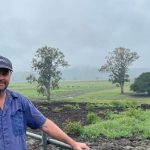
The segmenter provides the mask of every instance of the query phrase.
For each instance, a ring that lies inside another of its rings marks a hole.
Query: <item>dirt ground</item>
[[[40,103],[36,102],[35,105],[44,115],[54,121],[60,127],[63,129],[64,129],[64,122],[66,122],[66,120],[73,121],[80,121],[82,125],[87,125],[86,116],[88,112],[88,111],[86,108],[86,103],[82,103],[64,102],[54,102],[50,103],[44,102]],[[90,146],[91,150],[150,150],[150,140],[141,140],[137,138],[131,139],[124,139],[126,138],[119,139],[109,140],[111,139],[100,138],[93,140],[88,140],[80,139],[82,138],[75,136],[77,137],[70,135],[74,138],[79,141],[87,143]],[[41,148],[40,143],[41,145],[41,142],[30,138],[29,137],[27,142],[28,144],[29,150],[40,150]],[[101,117],[105,118],[106,111],[107,112],[112,111],[117,113],[124,110],[120,109],[116,109],[104,108],[98,108],[93,110],[98,113]],[[80,109],[74,109],[66,108],[66,106],[64,110],[64,106],[69,104],[74,106],[78,105]],[[61,150],[61,149],[57,147],[52,145],[48,145],[48,150]],[[40,133],[39,131],[35,131],[29,130],[35,133]],[[58,109],[56,108],[62,108],[58,111],[57,112]]]

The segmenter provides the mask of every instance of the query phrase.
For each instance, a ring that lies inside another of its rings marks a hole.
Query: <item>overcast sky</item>
[[[31,66],[31,61],[35,54],[37,49],[45,46],[59,48],[64,54],[66,59],[72,67],[81,65],[88,66],[102,66],[105,62],[105,58],[108,54],[108,52],[113,50],[114,48],[122,46],[138,53],[140,57],[132,66],[134,68],[150,68],[150,17],[150,0],[6,0],[4,1],[0,0],[0,55],[3,55],[11,59],[15,71],[30,70]]]

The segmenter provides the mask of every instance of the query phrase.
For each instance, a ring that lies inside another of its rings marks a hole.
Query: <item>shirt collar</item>
[[[9,100],[16,99],[18,98],[18,95],[14,92],[7,89],[6,91],[6,95]]]

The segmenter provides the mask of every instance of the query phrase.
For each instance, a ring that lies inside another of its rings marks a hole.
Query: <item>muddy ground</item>
[[[40,103],[36,102],[35,105],[44,115],[54,121],[60,127],[64,130],[64,122],[66,122],[66,120],[73,121],[80,121],[82,125],[87,125],[86,116],[88,112],[86,103],[82,103],[62,102],[54,102],[50,103],[44,102]],[[117,139],[112,140],[103,138],[99,138],[94,140],[86,140],[79,138],[81,137],[70,135],[74,138],[79,141],[87,143],[90,146],[91,150],[150,150],[150,140],[141,140],[137,138],[129,139],[124,139],[126,138],[120,139],[115,140]],[[106,116],[105,117],[106,112],[108,112],[112,111],[116,113],[119,113],[120,111],[124,111],[123,109],[107,108],[97,108],[93,110],[98,113],[101,116],[99,117],[105,118]],[[34,140],[29,138],[27,142],[29,147],[29,150],[40,150],[41,148],[40,144],[41,144],[38,140]],[[72,109],[64,107],[65,105],[69,105],[67,104],[75,106],[79,106],[80,109]],[[60,148],[56,148],[58,147],[52,145],[48,145],[48,150],[60,150]],[[40,133],[37,129],[37,131],[29,130],[35,133]],[[58,108],[61,108],[59,111]]]

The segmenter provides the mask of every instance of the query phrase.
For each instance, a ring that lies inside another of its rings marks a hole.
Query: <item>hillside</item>
[[[108,80],[108,74],[106,73],[102,73],[98,72],[98,68],[94,67],[73,67],[71,68],[67,68],[69,69],[62,70],[62,79],[65,80]],[[26,77],[31,73],[27,71],[20,71],[18,72],[14,72],[12,76],[12,82],[26,82]],[[133,68],[129,70],[130,79],[133,79],[141,74],[141,73],[146,72],[150,72],[150,68]]]

